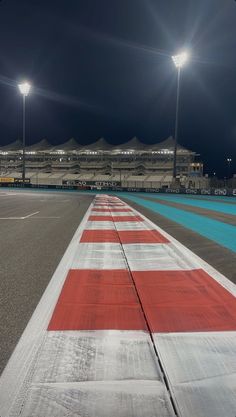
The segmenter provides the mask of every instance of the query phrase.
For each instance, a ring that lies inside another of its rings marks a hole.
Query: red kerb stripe
[[[155,230],[138,230],[132,231],[133,230],[129,231],[118,231],[120,239],[122,244],[141,243],[169,243],[169,242],[162,234]]]
[[[103,230],[84,230],[80,241],[82,243],[90,242],[97,243],[107,242],[116,243],[120,243],[119,237],[117,231],[115,230],[105,230],[101,229]]]
[[[128,272],[124,270],[120,271],[92,271],[88,270],[84,271],[75,270],[69,272],[60,295],[47,330],[89,330],[108,329],[131,330],[146,330],[143,314],[138,300],[133,282]]]
[[[203,270],[199,270],[183,271],[156,271],[132,272],[140,298],[150,326],[153,332],[185,332],[208,331],[236,331],[236,298]]]

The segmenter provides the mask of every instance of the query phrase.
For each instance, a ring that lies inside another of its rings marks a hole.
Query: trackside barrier
[[[33,184],[27,183],[24,187],[22,183],[0,183],[0,187],[19,188],[45,189],[72,190],[87,190],[97,190],[102,192],[106,191],[127,192],[143,192],[152,193],[177,194],[200,195],[225,196],[229,196],[236,197],[236,189],[222,188],[207,188],[202,189],[182,188],[145,188],[113,186],[100,186],[96,187],[86,184],[86,182],[82,185],[59,185]]]

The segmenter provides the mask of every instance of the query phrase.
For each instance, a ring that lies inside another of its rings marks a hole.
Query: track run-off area
[[[0,189],[0,241],[1,249],[0,312],[1,316],[0,363],[3,372],[0,379],[0,417],[109,417],[113,415],[119,417],[236,417],[235,377],[236,333],[236,229],[235,224],[236,198],[210,198],[154,194],[128,193],[95,194],[91,193],[12,190]]]

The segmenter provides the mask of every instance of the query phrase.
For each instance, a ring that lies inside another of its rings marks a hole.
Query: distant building
[[[30,179],[32,183],[59,184],[65,183],[74,184],[83,181],[110,181],[120,183],[124,186],[157,187],[170,185],[172,179],[174,140],[170,137],[161,142],[150,145],[145,144],[135,137],[128,142],[118,145],[112,145],[102,138],[91,144],[85,146],[79,144],[73,139],[55,147],[45,139],[33,145],[26,147],[26,177]],[[22,144],[19,140],[6,146],[0,147],[0,176],[21,177],[22,167]],[[194,185],[194,179],[202,177],[203,173],[203,165],[196,161],[196,153],[178,145],[177,154],[177,175],[183,184],[190,180]]]

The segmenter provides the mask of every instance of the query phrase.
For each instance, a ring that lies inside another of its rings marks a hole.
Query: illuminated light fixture
[[[228,168],[228,178],[230,178],[231,165],[232,159],[233,158],[227,158]]]
[[[189,58],[189,53],[185,51],[179,54],[175,55],[174,56],[173,54],[172,59],[174,63],[177,68],[181,68],[185,65]]]
[[[31,86],[28,82],[23,82],[25,83],[18,84],[19,89],[22,95],[24,96],[28,96],[29,92],[30,92]]]
[[[172,56],[172,59],[177,69],[177,88],[176,105],[175,126],[174,137],[174,141],[173,162],[173,180],[174,184],[176,181],[177,167],[176,169],[177,161],[177,157],[178,135],[179,113],[179,107],[180,85],[180,80],[181,70],[184,65],[185,65],[189,58],[189,53],[186,51],[184,51],[180,53]]]

